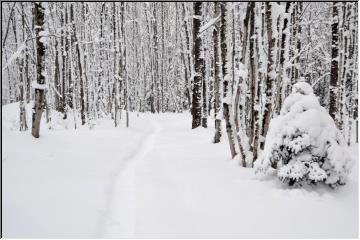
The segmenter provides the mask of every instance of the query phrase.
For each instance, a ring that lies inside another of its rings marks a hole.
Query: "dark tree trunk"
[[[280,87],[278,95],[278,103],[276,109],[276,113],[279,114],[282,106],[283,98],[283,93],[285,89],[283,89],[283,86],[284,74],[286,74],[284,70],[285,58],[285,54],[286,48],[285,50],[286,43],[289,39],[288,32],[288,24],[289,20],[287,16],[285,17],[284,17],[282,30],[280,48],[280,58],[279,62],[280,66],[279,77],[279,82]],[[286,3],[285,13],[288,14],[290,6],[290,1]]]
[[[59,56],[58,41],[59,40],[55,39],[55,61],[54,66],[55,64],[54,83],[56,91],[55,96],[55,109],[59,112],[63,112],[62,99],[62,95],[60,79],[60,75]]]
[[[192,104],[192,129],[199,127],[201,124],[201,117],[202,113],[201,102],[201,95],[202,95],[201,91],[202,79],[203,63],[203,59],[201,55],[201,46],[202,44],[199,32],[200,27],[201,23],[202,7],[202,2],[194,2],[193,4],[195,17],[193,19],[193,31],[194,53],[194,59],[195,71],[193,91]]]
[[[334,1],[333,6],[332,27],[332,43],[331,53],[332,58],[331,65],[330,91],[329,102],[329,112],[330,116],[334,119],[335,123],[337,123],[337,119],[336,116],[338,111],[337,106],[337,97],[338,87],[339,75],[338,77],[339,71],[339,64],[338,60],[339,52],[339,41],[338,37],[339,33],[338,18],[338,3]]]
[[[275,70],[274,67],[274,54],[273,50],[275,45],[275,39],[273,35],[272,28],[272,9],[271,4],[273,3],[266,2],[266,20],[267,24],[268,46],[268,62],[267,67],[266,90],[266,96],[265,109],[262,124],[262,137],[265,138],[266,136],[270,121],[270,115],[272,111],[272,84],[274,81],[274,75],[273,71]],[[265,143],[263,140],[260,145],[261,149],[264,149],[264,145]]]
[[[81,110],[80,108],[81,114],[81,120],[83,126],[86,122],[85,110],[84,91],[83,71],[83,68],[81,62],[81,57],[80,48],[76,32],[77,31],[75,25],[75,23],[73,17],[74,17],[73,2],[70,7],[70,12],[72,23],[73,37],[73,43],[75,44],[76,48],[77,58],[79,71],[80,89],[80,102]]]
[[[250,149],[250,151],[253,151],[253,143],[255,124],[255,118],[258,118],[257,114],[259,114],[258,108],[254,108],[256,95],[256,83],[257,79],[256,72],[256,65],[257,67],[256,58],[255,46],[256,40],[254,33],[255,35],[255,3],[249,3],[250,7],[249,32],[249,55],[250,59],[249,74],[249,82],[251,91],[250,95],[249,104],[250,105],[248,119],[249,117],[250,123],[248,127],[247,125],[248,130],[248,134]]]
[[[45,9],[42,7],[41,2],[35,2],[34,5],[34,18],[36,25],[35,31],[36,35],[36,49],[37,63],[36,67],[37,79],[37,85],[35,88],[35,102],[33,110],[32,123],[32,134],[35,138],[39,138],[40,126],[41,117],[45,106],[45,90],[44,92],[45,79],[43,71],[44,71],[45,59],[45,47],[41,39],[40,32],[44,31],[44,15]]]
[[[202,78],[202,127],[207,128],[207,92],[207,84],[205,74],[205,61],[203,58],[203,64],[201,72]],[[206,49],[204,49],[204,52],[206,52]]]
[[[215,27],[213,32],[214,50],[214,104],[215,126],[215,130],[214,143],[219,143],[222,135],[221,130],[221,120],[222,116],[218,116],[221,108],[221,94],[220,87],[222,82],[221,81],[221,70],[219,42],[220,35],[220,31],[219,27]],[[216,18],[220,13],[219,4],[220,3],[216,2],[214,3],[215,7],[215,14]]]
[[[62,29],[61,34],[62,54],[62,98],[63,114],[63,119],[65,119],[67,118],[66,107],[66,99],[67,95],[66,88],[66,67],[67,45],[64,36],[66,33],[66,31]],[[61,15],[61,26],[63,29],[65,25],[64,22],[65,20],[64,11],[66,11],[66,8],[63,2],[63,7],[64,9]]]

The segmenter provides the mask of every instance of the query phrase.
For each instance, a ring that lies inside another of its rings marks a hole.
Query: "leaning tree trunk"
[[[194,52],[194,56],[195,72],[193,89],[192,106],[192,129],[199,127],[201,124],[201,109],[202,111],[201,102],[201,95],[202,77],[203,59],[201,55],[201,39],[199,31],[201,22],[202,8],[202,2],[194,2],[193,4],[195,17],[193,19],[193,32]]]
[[[34,2],[34,14],[36,39],[36,43],[37,49],[36,48],[37,60],[36,70],[37,76],[36,85],[34,86],[35,90],[35,102],[33,110],[32,123],[32,134],[35,138],[39,138],[41,116],[44,109],[45,103],[45,93],[44,89],[45,79],[44,75],[45,55],[45,47],[40,35],[40,33],[44,31],[44,15],[45,9],[42,7],[41,2]]]

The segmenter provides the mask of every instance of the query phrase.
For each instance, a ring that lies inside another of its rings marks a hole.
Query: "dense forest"
[[[275,238],[358,238],[359,231],[358,59],[358,2],[84,2],[9,2],[2,2],[2,142],[1,171],[2,177],[1,236],[8,238],[169,238]]]
[[[27,130],[26,118],[33,118],[33,122],[40,122],[41,112],[45,109],[47,118],[52,110],[62,113],[64,119],[75,116],[75,127],[92,123],[95,118],[112,117],[115,127],[123,120],[130,126],[128,112],[149,112],[154,113],[191,111],[192,117],[192,128],[207,127],[207,121],[215,121],[214,143],[219,142],[222,135],[229,143],[232,158],[238,155],[243,165],[252,165],[263,147],[270,120],[279,114],[284,100],[291,92],[293,83],[305,81],[312,86],[321,103],[329,112],[348,144],[357,141],[357,137],[351,134],[358,125],[358,74],[357,70],[358,36],[357,2],[243,2],[239,3],[223,2],[149,2],[126,3],[122,2],[49,2],[37,3],[8,2],[2,4],[2,105],[19,101],[20,130]],[[25,106],[35,99],[34,116],[26,116]],[[223,121],[226,129],[221,128]]]

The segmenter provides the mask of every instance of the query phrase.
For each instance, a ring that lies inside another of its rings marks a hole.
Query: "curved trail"
[[[177,114],[165,113],[161,114],[142,114],[132,119],[133,125],[128,129],[124,125],[115,130],[110,119],[99,122],[99,128],[90,131],[83,129],[75,131],[44,131],[43,136],[35,141],[30,134],[4,130],[3,150],[7,160],[4,168],[3,235],[9,238],[169,238],[356,238],[358,234],[358,170],[351,173],[347,184],[337,191],[322,188],[317,191],[310,191],[306,189],[288,189],[275,179],[259,180],[254,175],[253,169],[238,167],[238,161],[230,159],[228,145],[226,138],[217,144],[212,144],[214,121],[209,121],[208,128],[191,129],[189,113]],[[352,146],[352,154],[358,157],[358,144]],[[291,219],[291,221],[282,221],[280,229],[277,219]],[[18,106],[14,105],[14,112],[18,110]],[[23,151],[18,150],[20,144]]]
[[[106,209],[99,227],[99,233],[100,237],[108,238],[120,236],[132,237],[135,233],[136,217],[135,208],[136,204],[135,187],[134,180],[135,182],[135,174],[136,170],[148,153],[149,154],[153,149],[155,140],[161,130],[161,126],[152,120],[150,124],[153,129],[149,135],[142,142],[138,149],[132,154],[125,159],[125,167],[120,169],[113,177],[108,195],[108,199]]]

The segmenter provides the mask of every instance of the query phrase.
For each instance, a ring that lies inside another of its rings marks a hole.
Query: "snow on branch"
[[[215,24],[219,21],[221,15],[219,13],[219,17],[218,15],[217,17],[212,19],[207,23],[201,27],[199,31],[200,33],[206,30]]]
[[[32,82],[32,87],[35,89],[40,89],[44,90],[48,87],[44,84],[40,84],[35,81]]]
[[[12,62],[18,58],[22,52],[26,47],[26,43],[24,43],[26,42],[22,43],[15,53],[13,54],[5,64],[6,65],[2,68],[2,72],[6,70],[6,68],[10,66]]]
[[[276,169],[279,179],[289,185],[300,186],[305,183],[314,185],[318,182],[323,182],[331,187],[336,187],[345,183],[353,165],[353,160],[350,154],[348,154],[346,143],[341,133],[337,128],[334,121],[325,108],[321,106],[310,85],[305,82],[299,82],[292,86],[292,93],[285,99],[279,115],[271,120],[265,142],[265,146],[254,166],[256,174],[265,175],[270,172],[270,167]]]

